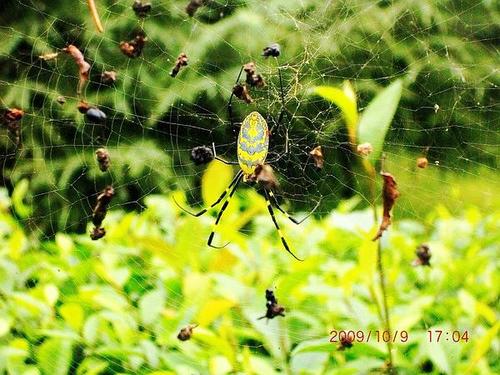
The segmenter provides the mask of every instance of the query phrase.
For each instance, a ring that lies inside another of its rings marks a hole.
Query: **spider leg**
[[[218,246],[212,245],[212,243],[215,233],[216,228],[219,223],[221,218],[229,203],[237,188],[242,176],[243,171],[240,171],[237,176],[236,180],[232,181],[236,181],[232,187],[232,189],[218,214],[216,221],[210,234],[207,243],[209,247],[211,247],[219,249],[226,247],[229,243],[230,242],[227,243],[223,246]]]
[[[300,220],[298,220],[288,214],[285,210],[281,208],[276,197],[272,191],[273,190],[269,190],[268,193],[273,200],[275,205],[278,210],[294,223],[298,225],[305,221],[306,219],[312,215],[319,206],[320,202],[320,201],[317,202],[315,206],[305,217]]]
[[[220,158],[217,156],[214,142],[212,142],[212,146],[214,157],[214,159],[224,163],[224,164],[231,165],[239,165],[239,163],[238,162],[234,162],[223,160],[225,159]]]
[[[243,172],[240,170],[234,178],[228,187],[219,197],[216,201],[207,208],[205,208],[200,211],[196,213],[193,213],[189,211],[184,208],[176,201],[174,196],[172,196],[173,199],[176,205],[182,210],[192,216],[197,217],[201,216],[202,215],[208,211],[208,209],[212,208],[219,204],[223,199],[229,192],[234,185],[238,183],[240,178],[241,178]]]
[[[227,108],[229,117],[231,128],[234,128],[233,117],[232,105],[232,101],[234,97],[234,93],[232,89],[231,95],[227,106]],[[239,73],[235,83],[235,85],[238,84],[243,71],[243,68],[245,67],[242,66]]]
[[[286,251],[290,253],[294,258],[300,261],[303,261],[303,259],[298,258],[290,249],[286,241],[278,224],[270,201],[268,192],[264,189],[267,207],[270,215],[280,237],[282,243]]]

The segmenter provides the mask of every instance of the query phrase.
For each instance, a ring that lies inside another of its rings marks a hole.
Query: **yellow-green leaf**
[[[219,196],[229,185],[233,177],[233,168],[230,166],[214,159],[207,167],[202,178],[202,197],[205,205],[209,205],[215,201]]]
[[[336,105],[340,109],[348,130],[349,138],[352,143],[356,143],[356,129],[358,121],[358,116],[356,98],[355,92],[349,82],[345,81],[342,89],[329,86],[318,86],[313,88],[313,93],[322,97],[328,101]]]
[[[401,97],[402,89],[402,80],[397,80],[391,84],[380,92],[369,104],[363,112],[360,119],[357,130],[358,140],[359,144],[368,143],[372,144],[373,150],[368,159],[373,162],[379,158],[382,152],[385,138],[388,130],[391,124]]]

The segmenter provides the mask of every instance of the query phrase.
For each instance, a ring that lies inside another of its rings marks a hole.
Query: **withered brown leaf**
[[[175,66],[173,68],[170,74],[171,77],[176,77],[179,72],[181,69],[183,67],[188,65],[188,58],[186,54],[187,53],[181,52],[183,53],[180,53],[176,60]]]
[[[321,146],[317,146],[312,150],[308,153],[313,157],[314,163],[316,168],[321,169],[323,168],[324,164],[324,157]]]
[[[388,228],[391,223],[391,217],[390,213],[395,203],[395,200],[401,195],[397,189],[397,185],[395,180],[393,176],[389,173],[385,172],[381,172],[381,177],[382,175],[384,181],[383,186],[383,217],[378,231],[376,235],[373,239],[374,242],[381,237],[383,232]]]
[[[91,67],[89,63],[85,61],[83,53],[79,49],[73,45],[68,45],[68,47],[64,48],[63,51],[69,54],[73,59],[77,65],[79,69],[79,75],[80,79],[79,84],[77,90],[77,94],[80,95],[83,87],[86,82],[89,78],[89,73]]]

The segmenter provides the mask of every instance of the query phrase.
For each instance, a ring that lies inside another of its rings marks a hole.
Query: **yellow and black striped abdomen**
[[[245,175],[253,174],[257,166],[264,163],[267,156],[269,144],[269,135],[267,123],[260,113],[253,111],[244,120],[241,126],[238,138],[237,152],[239,164]]]

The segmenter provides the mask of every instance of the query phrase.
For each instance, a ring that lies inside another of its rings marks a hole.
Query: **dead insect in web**
[[[372,143],[365,142],[367,143],[359,144],[357,147],[357,153],[362,156],[366,157],[367,156],[373,152],[373,148],[371,144]]]
[[[340,335],[339,343],[338,348],[339,351],[343,351],[347,349],[350,349],[353,345],[354,337],[348,334],[344,334],[346,335]],[[340,331],[343,332],[345,331]]]
[[[57,103],[61,105],[64,105],[66,102],[66,98],[64,96],[60,95],[56,98]]]
[[[429,147],[426,147],[423,153],[423,156],[417,158],[417,162],[416,163],[417,167],[423,169],[427,168],[427,167],[429,163],[427,158],[427,154],[429,150]]]
[[[197,165],[207,164],[208,163],[214,159],[214,154],[212,149],[207,146],[202,145],[204,146],[200,146],[194,147],[191,151],[191,160]]]
[[[423,169],[427,168],[428,164],[428,159],[425,157],[421,157],[419,158],[418,158],[416,163],[417,167]]]
[[[255,87],[263,87],[265,86],[265,82],[262,76],[261,75],[256,73],[256,66],[254,62],[249,62],[243,66],[243,70],[245,71],[246,75],[246,81],[250,86]]]
[[[24,115],[24,111],[20,109],[16,108],[11,108],[13,109],[8,109],[4,115],[4,119],[7,124],[13,122],[21,120]]]
[[[123,54],[131,58],[136,58],[141,55],[148,37],[141,33],[137,35],[136,34],[135,38],[127,42],[123,41],[120,44],[120,49]]]
[[[114,71],[104,71],[101,75],[101,82],[106,84],[110,84],[115,82],[117,79],[117,73]]]
[[[190,339],[193,333],[193,329],[197,327],[199,325],[197,324],[189,324],[189,325],[181,329],[178,334],[177,337],[180,341],[186,341]]]
[[[269,57],[278,57],[280,54],[280,45],[276,43],[274,43],[264,48],[263,51],[262,56],[266,58]]]
[[[427,244],[422,244],[416,249],[415,253],[417,257],[412,263],[413,266],[431,266],[430,261],[431,257],[431,253],[430,248]]]
[[[177,58],[175,65],[172,70],[170,74],[171,77],[176,77],[179,72],[181,68],[188,65],[188,58],[187,56],[183,51]]]
[[[266,164],[261,164],[256,166],[254,173],[248,176],[245,181],[261,184],[265,189],[270,190],[274,190],[279,187],[279,183],[274,173],[273,169],[270,165]]]
[[[284,312],[285,310],[284,306],[279,305],[273,291],[267,288],[266,293],[266,314],[263,316],[258,318],[258,320],[265,318],[269,319],[273,319],[277,316],[285,316]]]
[[[100,148],[96,150],[96,157],[99,167],[102,172],[104,172],[108,170],[110,166],[110,158],[109,151],[104,148]]]
[[[7,110],[4,114],[3,122],[8,130],[9,136],[15,145],[17,150],[18,149],[22,148],[21,139],[21,126],[19,121],[23,118],[24,114],[23,110],[16,108],[12,108]]]
[[[96,204],[93,210],[92,221],[95,227],[90,235],[92,240],[96,240],[103,237],[106,233],[104,228],[102,228],[102,223],[107,213],[108,206],[112,199],[114,195],[114,190],[112,186],[108,186],[98,195]]]
[[[90,106],[87,102],[83,101],[81,101],[78,105],[77,107],[80,113],[85,114],[86,119],[93,123],[97,123],[100,124],[105,122],[107,118],[106,114],[102,111],[96,107],[92,106]]]
[[[385,172],[381,172],[381,177],[382,175],[384,181],[383,186],[383,216],[382,221],[376,235],[373,239],[373,242],[381,237],[383,232],[388,228],[391,223],[391,217],[390,213],[395,203],[395,200],[401,195],[397,189],[397,185],[395,180],[393,176],[389,173]]]
[[[314,161],[315,167],[318,169],[322,169],[324,165],[324,158],[321,146],[318,146],[309,152],[309,153],[312,157]]]
[[[63,48],[63,51],[70,55],[73,59],[78,67],[79,71],[79,84],[77,88],[77,94],[80,95],[82,91],[83,87],[88,80],[91,66],[87,61],[85,61],[83,53],[79,49],[73,45],[69,45],[65,48]]]
[[[135,0],[132,6],[132,8],[137,17],[142,18],[144,18],[148,16],[151,11],[152,7],[151,3],[147,2],[148,3],[144,3],[140,0]]]
[[[250,95],[247,85],[239,83],[234,86],[232,91],[235,96],[239,99],[244,101],[249,104],[253,102],[253,100],[251,96]]]
[[[186,13],[191,17],[193,17],[197,10],[201,7],[205,5],[209,1],[207,0],[190,0],[190,1],[186,7]]]

